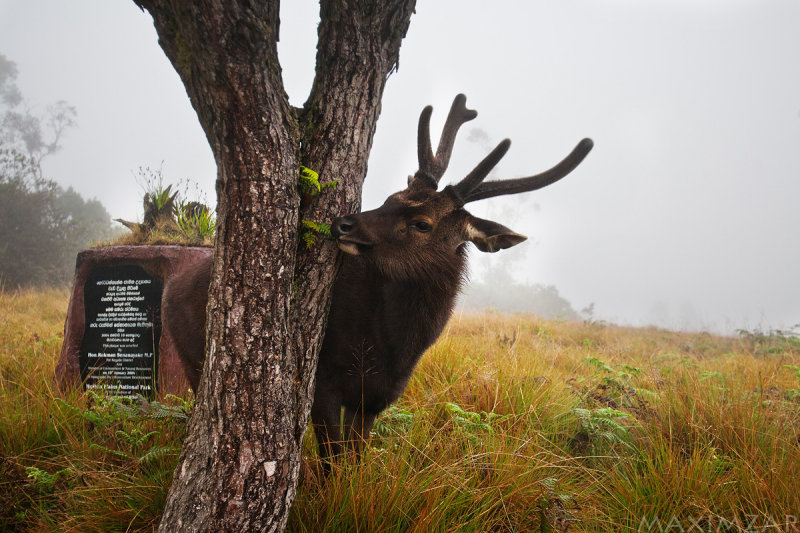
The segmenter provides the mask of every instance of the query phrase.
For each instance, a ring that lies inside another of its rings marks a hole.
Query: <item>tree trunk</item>
[[[303,109],[290,108],[282,83],[276,47],[279,23],[277,1],[215,0],[134,0],[152,14],[161,46],[182,79],[217,161],[218,224],[208,311],[206,364],[182,452],[167,501],[159,531],[279,531],[284,528],[295,492],[300,462],[300,451],[312,400],[317,353],[323,337],[335,268],[336,247],[326,242],[308,249],[298,241],[300,219],[325,221],[357,210],[386,78],[397,63],[400,44],[408,27],[415,0],[382,1],[381,8],[356,0],[322,1],[316,76],[309,98]],[[297,182],[300,164],[318,171],[322,182],[339,179],[339,188],[324,192],[301,210]]]

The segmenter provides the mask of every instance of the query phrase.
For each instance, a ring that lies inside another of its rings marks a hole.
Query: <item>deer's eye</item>
[[[419,232],[424,233],[430,232],[433,228],[431,224],[426,221],[422,220],[417,220],[419,221],[412,222],[411,225],[412,228]]]

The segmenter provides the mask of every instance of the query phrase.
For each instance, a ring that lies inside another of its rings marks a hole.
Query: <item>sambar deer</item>
[[[321,458],[341,454],[345,443],[358,450],[378,414],[401,396],[416,365],[425,350],[435,342],[450,317],[465,274],[468,241],[484,252],[495,252],[518,244],[527,238],[493,221],[477,218],[463,209],[466,203],[501,195],[521,193],[545,187],[572,172],[594,146],[590,139],[583,139],[563,161],[544,173],[525,178],[482,182],[511,146],[506,138],[462,180],[437,192],[438,184],[448,165],[458,129],[478,113],[465,107],[466,96],[459,94],[453,102],[434,157],[430,139],[431,105],[422,110],[418,130],[419,170],[410,178],[406,189],[390,196],[380,208],[335,219],[330,229],[344,255],[334,285],[330,313],[316,373],[316,390],[311,413]],[[169,281],[163,293],[163,323],[173,338],[193,390],[197,390],[204,358],[206,302],[211,268],[211,259],[193,266]]]

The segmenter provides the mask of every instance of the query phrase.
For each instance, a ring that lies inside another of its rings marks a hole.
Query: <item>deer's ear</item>
[[[487,252],[494,252],[514,246],[524,241],[527,237],[517,233],[502,225],[495,222],[475,217],[470,215],[466,222],[466,229],[467,239],[475,244],[480,251]]]

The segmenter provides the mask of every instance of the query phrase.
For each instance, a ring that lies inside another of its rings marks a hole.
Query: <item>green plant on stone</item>
[[[153,208],[156,212],[162,212],[170,209],[179,193],[177,191],[173,193],[171,184],[164,188],[159,184],[159,186],[156,190],[147,192],[145,195],[146,200]]]
[[[157,180],[147,182],[148,186],[143,197],[143,209],[144,213],[143,224],[150,231],[161,225],[166,221],[170,221],[175,217],[178,192],[172,192],[172,186],[171,184],[164,187],[160,171],[157,176]]]
[[[138,243],[160,244],[165,242],[198,245],[207,245],[213,242],[216,230],[216,217],[214,211],[199,201],[183,201],[178,191],[174,192],[172,183],[164,187],[161,169],[139,168],[139,174],[144,192],[143,200],[144,218],[142,224],[116,219],[133,231]],[[338,185],[338,180],[321,183],[318,172],[300,165],[297,182],[298,191],[302,197],[301,209],[307,207],[313,198],[328,189],[335,189]],[[330,225],[318,221],[303,219],[300,224],[299,237],[308,249],[318,243],[320,238],[331,238]]]
[[[214,212],[208,206],[195,202],[181,202],[176,211],[176,220],[178,227],[183,235],[188,238],[201,240],[206,239],[211,239],[214,237],[216,228],[216,218]]]
[[[169,244],[210,245],[215,233],[215,219],[214,212],[201,202],[183,200],[189,185],[187,179],[183,194],[178,190],[182,181],[178,180],[178,188],[171,184],[165,186],[161,169],[153,170],[148,167],[140,167],[137,181],[143,189],[143,223],[132,222],[121,219],[114,219],[133,231],[132,235],[122,239],[125,244]]]

